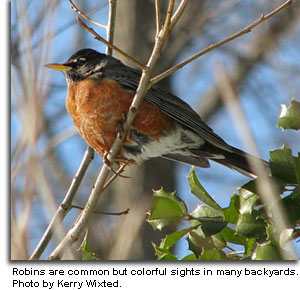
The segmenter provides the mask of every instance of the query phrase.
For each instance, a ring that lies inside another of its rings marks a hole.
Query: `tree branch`
[[[207,53],[210,51],[215,49],[249,32],[254,28],[266,20],[278,13],[285,8],[289,6],[293,3],[293,0],[289,0],[271,12],[266,15],[260,15],[262,16],[250,25],[241,30],[225,39],[209,46],[182,62],[177,65],[172,67],[164,72],[155,77],[151,79],[150,84],[151,86],[178,70],[180,69],[194,60]]]
[[[110,43],[103,38],[91,28],[89,27],[77,16],[77,19],[80,25],[81,26],[95,36],[95,40],[96,39],[100,41],[112,49],[115,50],[132,62],[132,63],[136,65],[141,69],[145,69],[145,66],[134,58],[116,46],[111,43]]]
[[[171,19],[171,29],[173,29],[177,22],[181,17],[183,13],[185,10],[185,9],[189,3],[190,0],[182,0],[178,7],[177,8],[176,12],[174,14]]]
[[[107,39],[108,43],[112,44],[114,41],[115,27],[116,17],[117,1],[113,0],[109,0],[109,8],[110,6],[109,13],[107,29]],[[113,47],[107,46],[106,50],[106,54],[108,55],[112,55],[112,48]]]
[[[86,14],[79,10],[73,2],[74,1],[70,0],[69,1],[71,5],[72,10],[78,14],[80,16],[90,22],[102,28],[107,29],[107,26],[99,23],[93,20],[86,15]]]
[[[94,150],[88,146],[81,163],[76,174],[73,179],[70,187],[63,201],[57,210],[55,214],[49,224],[46,230],[39,243],[35,249],[29,260],[35,260],[39,259],[51,240],[55,229],[56,229],[58,224],[62,224],[63,219],[72,207],[72,203],[77,193],[79,187],[82,181],[87,169],[94,157]]]
[[[161,13],[160,0],[155,0],[155,5],[156,21],[156,37],[158,36],[159,32],[161,29]]]
[[[294,17],[286,17],[286,14],[281,14],[273,20],[269,22],[270,24],[266,30],[256,34],[255,38],[250,42],[249,42],[246,50],[251,52],[244,56],[235,56],[236,60],[236,65],[230,71],[230,79],[234,88],[239,88],[239,90],[244,86],[243,82],[256,66],[259,62],[265,61],[266,57],[271,54],[278,44],[281,38],[291,31],[297,20],[296,14],[300,12],[300,2],[295,2],[293,5]],[[201,94],[201,99],[197,105],[195,110],[201,117],[205,121],[212,115],[222,107],[219,91],[215,85],[202,95]],[[284,20],[285,25],[282,24]]]

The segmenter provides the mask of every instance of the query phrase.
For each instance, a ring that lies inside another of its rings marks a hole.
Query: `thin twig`
[[[169,34],[171,14],[167,16],[159,38],[157,38],[151,55],[147,64],[147,68],[143,70],[139,84],[134,98],[128,112],[127,117],[122,127],[122,134],[118,134],[112,145],[108,159],[112,164],[116,157],[117,157],[122,146],[122,142],[125,138],[142,102],[149,85],[151,74],[158,60],[165,42]],[[84,230],[92,214],[95,210],[98,201],[104,189],[109,172],[108,166],[105,162],[98,176],[97,180],[88,200],[85,207],[82,212],[75,225],[69,230],[67,234],[61,242],[47,259],[60,259],[62,256],[65,248],[77,241],[81,234]],[[172,3],[169,6],[168,12],[172,11]],[[174,4],[174,0],[170,0],[173,4]]]
[[[145,69],[146,68],[145,65],[144,65],[128,54],[116,46],[111,43],[110,43],[103,38],[90,27],[88,27],[77,15],[77,20],[81,26],[95,36],[95,39],[99,40],[112,49],[115,50],[125,57],[130,61],[141,69]]]
[[[174,66],[153,78],[152,78],[150,82],[150,86],[151,86],[168,76],[194,60],[207,53],[210,51],[215,49],[249,32],[255,27],[271,17],[278,13],[285,8],[289,6],[293,3],[293,0],[288,0],[283,4],[266,15],[260,15],[262,16],[250,25],[241,30],[225,39],[214,44],[212,44],[206,48],[200,51],[194,55],[180,63],[179,64]]]
[[[116,178],[119,176],[121,176],[120,174],[122,173],[127,165],[125,162],[119,169],[106,183],[103,188],[104,191],[114,180]]]
[[[173,29],[174,27],[177,23],[177,22],[181,17],[184,12],[185,9],[189,3],[190,0],[182,0],[176,10],[174,14],[171,19],[171,24],[170,28]]]
[[[105,212],[97,211],[93,212],[93,214],[102,215],[108,215],[117,216],[124,215],[128,214],[130,209],[129,208],[124,211],[112,213],[110,212]],[[81,210],[84,210],[84,208],[76,205],[72,205],[72,209],[73,208]]]
[[[69,1],[71,5],[72,10],[78,14],[80,16],[90,22],[102,28],[106,29],[107,27],[108,26],[99,23],[93,20],[86,15],[86,14],[79,10],[73,2],[74,1],[70,0]]]
[[[163,26],[161,30],[160,34],[162,34],[162,37],[167,37],[170,32],[171,27],[170,26],[172,16],[174,8],[175,2],[175,0],[170,0],[169,3],[166,18]]]
[[[79,187],[85,174],[87,169],[94,157],[94,150],[88,146],[81,163],[75,176],[73,179],[69,189],[63,201],[57,210],[44,234],[36,248],[30,258],[30,260],[38,260],[46,248],[51,239],[53,235],[54,230],[58,223],[62,224],[62,221],[70,209],[71,209],[72,203],[75,197]]]
[[[156,37],[158,37],[159,32],[161,28],[161,13],[160,0],[155,0],[155,5],[156,21]]]
[[[117,1],[111,0],[109,0],[109,8],[110,6],[109,13],[107,29],[107,39],[108,43],[112,44],[114,41],[115,26],[114,24],[116,20],[116,13],[117,5]],[[112,51],[112,47],[108,46],[106,48],[106,54],[108,55],[112,55],[113,49]]]

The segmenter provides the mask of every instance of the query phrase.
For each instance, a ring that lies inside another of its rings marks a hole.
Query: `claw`
[[[120,163],[126,164],[126,165],[130,164],[130,161],[123,159],[118,159],[113,163],[111,163],[108,159],[109,152],[107,151],[106,151],[103,156],[103,161],[107,166],[112,173],[118,176],[125,178],[132,178],[128,176],[126,176],[121,174],[122,170],[121,172],[115,171],[115,168],[114,170],[113,165],[116,165],[117,167],[117,171],[120,167]]]

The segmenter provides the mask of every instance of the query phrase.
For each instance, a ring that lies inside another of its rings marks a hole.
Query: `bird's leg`
[[[121,115],[120,122],[117,127],[116,132],[117,136],[121,139],[122,139],[122,135],[124,131],[124,127],[123,126],[126,120],[126,114],[124,111]],[[127,140],[127,137],[126,138]]]

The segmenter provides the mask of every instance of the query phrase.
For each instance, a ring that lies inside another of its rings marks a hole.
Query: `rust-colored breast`
[[[92,148],[102,156],[109,150],[115,138],[118,126],[122,120],[123,116],[127,113],[134,96],[132,93],[125,90],[115,81],[108,79],[104,79],[95,81],[92,79],[87,79],[82,81],[71,83],[68,88],[68,93],[66,103],[67,110],[71,116],[75,125],[82,136]],[[135,129],[152,137],[154,140],[159,141],[160,132],[168,129],[173,126],[173,120],[162,112],[159,108],[144,101],[133,123]]]

